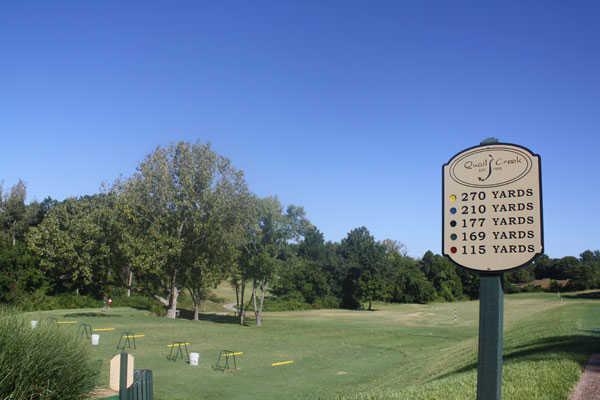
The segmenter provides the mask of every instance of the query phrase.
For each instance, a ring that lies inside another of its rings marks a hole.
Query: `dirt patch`
[[[107,388],[99,388],[97,389],[96,389],[92,392],[89,395],[91,399],[102,399],[115,396],[118,396],[118,392],[112,390]]]
[[[586,366],[583,374],[580,380],[576,386],[570,397],[570,400],[600,400],[600,354],[596,354],[591,357]]]

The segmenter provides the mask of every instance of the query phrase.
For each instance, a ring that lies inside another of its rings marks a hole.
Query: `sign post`
[[[504,293],[501,285],[502,275],[500,274],[480,276],[480,289],[479,293],[480,303],[479,328],[478,365],[477,390],[477,399],[480,400],[488,399],[499,400],[501,396],[503,336],[503,301]]]
[[[542,198],[541,185],[541,158],[522,146],[500,143],[493,139],[484,141],[478,146],[464,150],[453,157],[443,167],[443,225],[442,242],[443,254],[459,266],[480,274],[480,302],[477,400],[501,400],[503,333],[503,304],[502,273],[508,270],[525,266],[543,252]]]

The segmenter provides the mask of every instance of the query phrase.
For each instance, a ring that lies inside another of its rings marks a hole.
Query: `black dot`
[[[453,219],[450,223],[451,226],[454,227],[456,226],[456,221],[454,220]]]

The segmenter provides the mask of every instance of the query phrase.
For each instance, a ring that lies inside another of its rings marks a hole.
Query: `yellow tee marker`
[[[175,343],[177,344],[172,344],[166,346],[168,347],[177,347],[182,346],[191,345],[191,343]]]
[[[74,324],[78,321],[58,321],[55,323],[60,324]]]
[[[290,360],[286,361],[276,362],[271,364],[273,367],[278,366],[293,364],[294,362],[293,360]]]
[[[95,332],[102,332],[113,331],[116,329],[114,328],[96,328],[92,330]]]
[[[128,339],[135,338],[140,338],[146,336],[143,334],[137,334],[133,335],[124,335],[121,337],[126,338],[130,338]]]

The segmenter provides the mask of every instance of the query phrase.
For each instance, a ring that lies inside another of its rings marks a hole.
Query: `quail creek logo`
[[[532,160],[530,155],[519,149],[493,146],[489,148],[477,148],[470,152],[464,154],[450,163],[450,174],[453,180],[466,186],[483,188],[500,186],[517,181],[526,175],[532,168]]]

